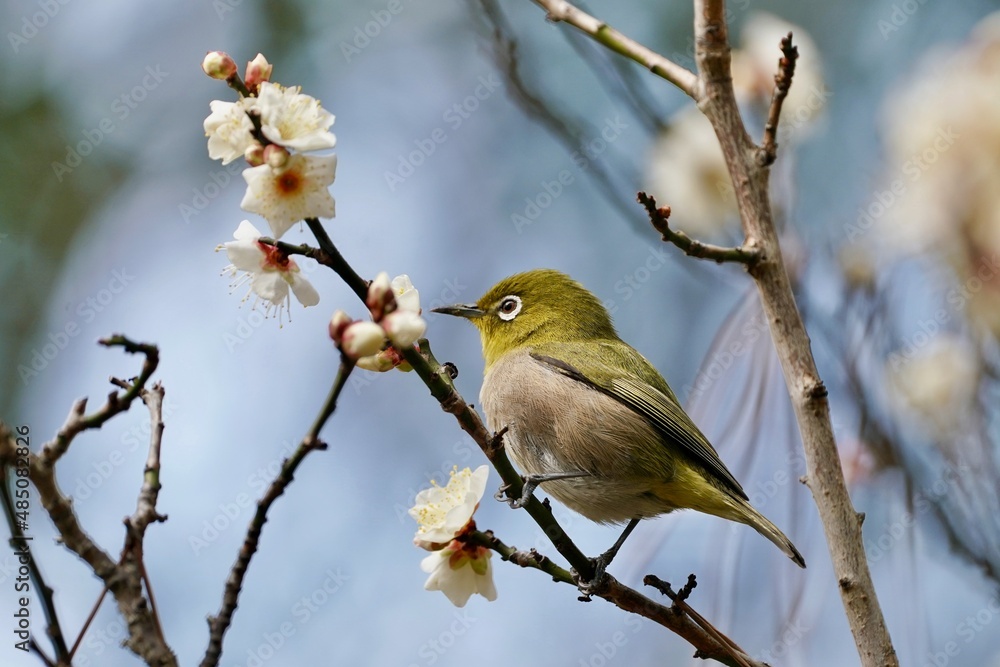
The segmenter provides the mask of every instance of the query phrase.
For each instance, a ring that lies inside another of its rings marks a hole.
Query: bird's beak
[[[456,304],[432,309],[433,312],[451,315],[461,317],[468,319],[475,319],[486,315],[485,311],[478,308],[476,304]]]

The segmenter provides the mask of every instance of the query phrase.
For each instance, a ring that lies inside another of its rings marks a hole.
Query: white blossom
[[[292,87],[286,88],[271,82],[265,81],[260,84],[260,91],[258,97],[258,108],[261,115],[262,133],[269,140],[284,147],[304,151],[334,148],[337,138],[327,129],[334,123],[335,117],[323,108],[315,98],[301,93],[300,87]]]
[[[222,160],[224,165],[244,156],[246,152],[257,144],[251,134],[253,125],[246,113],[252,110],[256,102],[255,98],[244,98],[234,103],[215,100],[210,102],[211,114],[204,120],[204,128],[208,141],[209,158]]]
[[[441,590],[456,607],[464,607],[472,595],[478,593],[491,602],[497,598],[491,563],[492,552],[486,548],[454,542],[447,547],[432,553],[421,561],[421,569],[431,574],[424,586],[425,590]]]
[[[473,472],[467,467],[457,472],[457,466],[452,470],[450,480],[444,488],[435,484],[417,494],[415,505],[409,511],[410,516],[417,520],[418,526],[413,542],[421,548],[433,550],[447,544],[466,527],[473,515],[485,490],[489,468],[483,464]]]
[[[234,276],[239,272],[244,272],[233,283],[233,288],[250,280],[250,290],[244,300],[255,294],[254,307],[261,298],[268,303],[266,314],[276,309],[280,322],[284,309],[290,305],[289,289],[294,294],[299,302],[306,307],[319,303],[319,295],[310,283],[301,276],[301,271],[297,263],[276,247],[259,242],[261,234],[249,221],[243,220],[233,236],[235,240],[220,245],[217,250],[224,249],[232,263],[224,270]]]
[[[335,214],[335,202],[327,187],[334,182],[337,161],[336,156],[306,156],[295,154],[290,156],[284,168],[277,170],[266,164],[244,170],[243,175],[249,187],[240,205],[243,209],[260,215],[267,219],[275,238],[279,238],[295,223],[309,217],[332,218]]]

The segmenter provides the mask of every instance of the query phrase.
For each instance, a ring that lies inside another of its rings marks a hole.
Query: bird
[[[628,524],[615,544],[596,560],[605,568],[640,520],[687,508],[748,525],[773,543],[798,566],[805,568],[805,560],[786,535],[752,506],[745,491],[683,408],[664,378],[648,360],[618,336],[609,313],[600,299],[567,274],[551,269],[536,269],[513,275],[498,282],[475,303],[435,307],[433,311],[470,320],[480,334],[485,368],[479,399],[489,428],[496,432],[506,429],[504,440],[509,457],[525,476],[525,499],[537,486],[572,510],[599,524]]]

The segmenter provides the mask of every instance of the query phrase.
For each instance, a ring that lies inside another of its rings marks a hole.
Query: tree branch
[[[775,85],[764,131],[762,143],[757,156],[758,164],[763,167],[773,164],[776,158],[777,148],[776,138],[781,109],[790,88],[798,55],[798,49],[792,43],[792,33],[790,32],[781,40],[780,47],[783,55],[778,64],[779,70],[775,77]]]
[[[607,24],[590,15],[564,0],[532,0],[546,11],[548,20],[555,22],[565,22],[577,28],[608,48],[642,65],[655,74],[671,82],[692,98],[698,100],[698,80],[696,75],[690,71],[624,35]]]
[[[290,458],[284,461],[281,469],[257,504],[256,512],[249,526],[241,549],[227,579],[223,596],[222,605],[218,614],[207,619],[210,631],[209,642],[200,667],[213,667],[219,664],[222,653],[223,638],[230,625],[237,606],[243,583],[252,558],[257,551],[261,534],[271,505],[281,496],[292,481],[299,465],[311,451],[327,449],[327,444],[319,438],[320,431],[334,412],[341,392],[354,367],[353,362],[343,356],[340,368],[327,399],[310,430]]]
[[[136,343],[121,335],[113,335],[107,339],[99,339],[98,343],[106,347],[123,347],[129,354],[142,353],[146,356],[139,377],[130,383],[112,380],[112,383],[125,389],[124,393],[113,392],[109,394],[107,402],[100,410],[89,416],[84,415],[87,403],[87,398],[79,399],[74,405],[66,422],[53,440],[43,445],[39,458],[39,464],[51,468],[68,449],[74,437],[84,430],[101,428],[104,423],[116,415],[129,409],[132,402],[137,398],[159,363],[158,349],[152,345]]]
[[[695,24],[696,54],[701,90],[699,106],[711,122],[720,141],[734,188],[747,244],[758,248],[762,257],[748,269],[757,285],[798,422],[807,460],[807,480],[820,514],[846,614],[864,667],[891,667],[899,664],[889,635],[868,568],[861,533],[861,518],[853,508],[845,483],[831,423],[826,390],[820,378],[786,272],[770,206],[768,167],[757,162],[758,149],[750,139],[740,116],[731,79],[731,58],[723,0],[695,0]]]
[[[146,357],[139,377],[129,382],[112,377],[111,383],[125,390],[121,393],[113,392],[105,405],[94,415],[84,416],[86,399],[82,399],[75,404],[66,423],[53,440],[44,445],[40,454],[28,453],[29,478],[38,492],[41,503],[55,526],[63,544],[81,558],[103,582],[114,597],[128,629],[125,645],[150,665],[156,667],[176,667],[176,658],[164,640],[157,621],[143,593],[144,570],[141,565],[141,542],[130,528],[126,535],[126,544],[120,562],[116,563],[83,529],[68,497],[58,488],[53,464],[67,451],[74,437],[84,430],[100,428],[108,419],[128,409],[133,400],[146,392],[145,385],[158,364],[158,351],[156,346],[134,342],[119,334],[98,342],[109,347],[122,347],[127,353],[142,353]],[[0,438],[0,462],[8,464],[12,453],[9,439]],[[145,481],[138,505],[145,508],[150,498]],[[159,435],[154,434],[156,442],[150,445],[158,449]]]
[[[709,259],[721,264],[725,262],[736,262],[745,264],[749,267],[759,259],[760,254],[757,249],[746,245],[735,247],[724,247],[700,242],[692,239],[683,232],[672,230],[669,226],[669,218],[671,211],[669,206],[657,208],[655,199],[644,192],[638,192],[637,199],[646,209],[652,225],[661,235],[663,241],[672,243],[684,251],[687,255],[702,259]]]

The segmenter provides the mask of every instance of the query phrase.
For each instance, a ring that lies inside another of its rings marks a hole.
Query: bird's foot
[[[506,493],[511,485],[506,485],[502,486],[495,496],[498,500],[505,500],[509,505],[513,509],[523,508],[530,500],[534,492],[541,483],[565,479],[589,476],[589,473],[577,472],[558,472],[552,473],[534,474],[523,476],[523,486],[520,498],[512,498]]]
[[[597,595],[602,591],[606,584],[609,576],[606,570],[611,560],[604,559],[606,554],[590,559],[592,573],[589,578],[584,578],[575,568],[571,571],[574,577],[578,589],[580,593],[579,600],[587,602],[591,601],[592,596]]]

